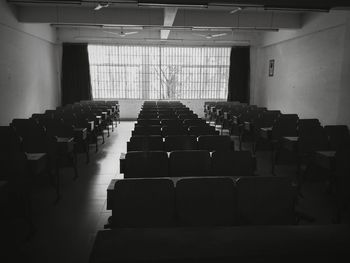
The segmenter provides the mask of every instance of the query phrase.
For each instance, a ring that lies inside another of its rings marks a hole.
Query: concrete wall
[[[323,124],[350,124],[350,69],[350,12],[335,11],[328,14],[311,14],[303,16],[303,30],[293,31],[283,31],[276,33],[268,33],[262,38],[261,46],[253,51],[253,67],[251,86],[251,103],[271,109],[279,109],[286,113],[297,113],[302,118],[319,118]],[[270,58],[275,60],[275,71],[272,77],[268,77],[268,66]]]
[[[49,25],[43,24],[22,24],[17,22],[16,15],[16,10],[11,8],[6,2],[6,0],[1,0],[0,3],[0,101],[0,125],[8,125],[13,118],[25,118],[36,112],[42,112],[49,108],[55,108],[59,103],[59,90],[58,57],[57,48],[55,44],[56,38],[55,31]]]

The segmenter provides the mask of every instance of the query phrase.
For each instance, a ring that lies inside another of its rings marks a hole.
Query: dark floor
[[[119,173],[119,157],[122,152],[126,152],[126,143],[130,137],[134,122],[121,122],[97,153],[91,147],[91,162],[87,165],[83,155],[79,157],[79,176],[78,180],[73,180],[73,173],[68,169],[64,170],[62,178],[62,197],[58,204],[54,204],[55,196],[54,191],[49,187],[45,180],[38,180],[33,197],[33,207],[34,223],[37,229],[35,235],[27,242],[19,242],[15,251],[25,262],[76,262],[88,262],[89,255],[96,232],[102,229],[111,213],[106,210],[106,190],[111,178],[123,178]],[[305,183],[302,190],[303,196],[299,204],[299,208],[315,218],[314,224],[332,224],[333,210],[333,196],[327,193],[327,185],[324,180],[313,179]],[[266,151],[257,152],[257,175],[270,175],[270,154]],[[295,176],[295,166],[279,166],[276,171],[278,176]],[[13,231],[21,232],[21,225]],[[301,221],[300,224],[310,224],[310,222]],[[243,146],[250,148],[248,144]]]

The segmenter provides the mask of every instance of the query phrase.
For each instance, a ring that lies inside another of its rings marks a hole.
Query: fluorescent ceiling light
[[[139,26],[127,25],[102,25],[102,28],[107,29],[118,29],[135,30],[143,30],[144,28],[143,26]]]
[[[230,12],[228,13],[233,14],[242,10],[244,9],[240,7],[236,7],[236,8],[230,11]]]
[[[22,4],[46,4],[63,5],[81,5],[82,2],[80,1],[67,1],[61,0],[63,1],[57,0],[53,0],[39,1],[31,0],[33,1],[17,0],[8,0],[9,3]]]
[[[97,11],[97,10],[101,10],[100,9],[109,7],[109,3],[108,2],[106,3],[98,3],[96,7],[93,9]]]
[[[143,28],[147,30],[147,29],[150,30],[191,30],[192,27],[188,26],[189,27],[177,26],[164,26],[161,25],[157,26],[143,26]]]
[[[237,30],[250,31],[265,31],[278,32],[279,30],[278,28],[274,28],[262,27],[234,27],[233,30]]]
[[[192,31],[225,31],[229,32],[227,31],[232,31],[232,27],[200,27],[194,26],[196,27],[192,27]]]
[[[284,7],[272,7],[266,6],[265,5],[264,10],[269,11],[282,11],[299,12],[328,12],[331,10],[328,8],[302,8]]]
[[[103,28],[103,25],[97,24],[87,24],[71,23],[51,23],[50,25],[54,27],[67,28],[65,27],[70,28],[78,27],[95,28]]]
[[[204,4],[197,4],[199,5],[193,4],[176,4],[156,3],[140,2],[139,1],[138,6],[143,7],[157,7],[161,8],[168,7],[187,8],[196,8],[203,9],[208,8],[208,5]]]
[[[183,40],[181,39],[159,39],[148,38],[144,39],[144,41],[149,42],[183,42]]]
[[[261,8],[265,6],[261,4],[248,4],[250,3],[245,4],[239,3],[240,4],[236,3],[238,4],[231,3],[233,4],[227,3],[222,3],[216,2],[218,3],[213,2],[212,3],[208,3],[208,6],[211,7],[211,6],[216,7],[214,6],[223,7],[233,8],[236,7],[253,7],[251,8],[261,7]]]

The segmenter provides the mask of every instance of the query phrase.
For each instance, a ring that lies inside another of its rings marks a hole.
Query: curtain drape
[[[81,100],[92,100],[90,72],[89,65],[88,49],[87,44],[83,43],[82,44],[70,43],[63,43],[62,65],[61,94],[61,103],[63,106],[72,103],[77,102]]]
[[[230,57],[230,68],[228,86],[228,101],[239,101],[242,103],[249,103],[250,89],[250,47],[232,47]]]

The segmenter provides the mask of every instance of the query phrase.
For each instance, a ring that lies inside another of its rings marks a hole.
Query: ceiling
[[[295,30],[302,28],[302,16],[307,12],[328,12],[332,10],[350,10],[350,0],[278,0],[213,0],[203,1],[155,0],[151,1],[147,0],[96,1],[88,0],[8,0],[7,2],[16,7],[18,20],[25,23],[46,23],[58,28],[61,41],[94,42],[143,43],[147,42],[172,44],[229,45],[249,45],[262,31]]]

